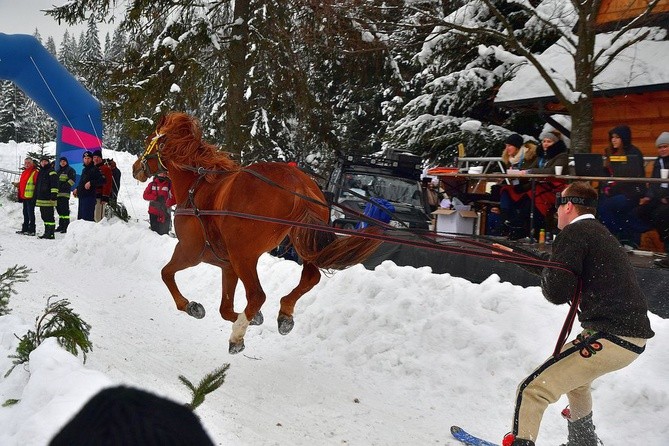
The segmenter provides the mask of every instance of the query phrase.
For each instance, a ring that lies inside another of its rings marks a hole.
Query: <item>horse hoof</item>
[[[202,319],[205,315],[205,311],[204,307],[200,304],[196,302],[189,302],[187,305],[186,310],[187,314],[197,319]]]
[[[278,318],[278,330],[280,334],[285,335],[291,332],[294,326],[294,319],[291,317],[280,315]]]
[[[264,321],[264,319],[263,315],[260,310],[255,314],[255,315],[250,322],[250,325],[262,325]]]
[[[244,350],[245,346],[244,344],[244,340],[243,339],[237,343],[229,342],[229,354],[236,354]]]

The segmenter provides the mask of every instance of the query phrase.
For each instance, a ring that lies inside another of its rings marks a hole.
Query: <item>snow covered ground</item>
[[[300,268],[297,264],[265,255],[259,260],[260,279],[269,297],[263,309],[266,324],[248,329],[245,351],[235,357],[227,353],[230,324],[218,316],[221,282],[219,269],[204,264],[177,274],[177,281],[186,296],[203,304],[209,313],[200,321],[178,312],[159,275],[177,240],[150,232],[142,185],[131,177],[132,154],[104,152],[105,157],[114,157],[123,173],[120,198],[126,205],[133,221],[72,222],[66,235],[57,234],[55,241],[17,235],[22,219],[21,205],[0,198],[0,273],[17,263],[33,269],[29,282],[17,286],[18,294],[10,299],[11,314],[0,318],[0,377],[9,369],[18,340],[40,315],[50,295],[68,299],[73,309],[92,326],[91,337],[94,347],[86,363],[47,341],[32,354],[29,364],[0,379],[0,403],[15,397],[20,403],[0,409],[0,446],[44,445],[90,397],[103,387],[119,384],[134,385],[180,402],[189,402],[189,392],[177,379],[181,373],[194,382],[225,363],[231,364],[225,383],[196,410],[211,438],[219,445],[454,445],[448,427],[455,423],[497,442],[509,431],[516,384],[550,353],[568,308],[547,304],[538,288],[524,288],[501,282],[494,272],[480,285],[445,274],[432,274],[429,268],[398,267],[389,261],[370,272],[359,265],[323,278],[319,285],[300,300],[296,309],[294,330],[287,336],[278,335],[275,321],[279,298],[298,282]],[[656,335],[645,352],[633,365],[596,382],[594,415],[599,434],[607,446],[635,444],[665,446],[669,438],[669,382],[667,378],[669,321],[650,315]],[[537,445],[557,445],[566,440],[566,425],[558,413],[566,404],[565,399],[547,409]],[[37,150],[32,145],[0,144],[0,168],[18,169],[27,150]],[[246,303],[241,283],[237,291],[237,310]],[[38,233],[44,228],[37,213]],[[71,203],[76,217],[76,200]]]

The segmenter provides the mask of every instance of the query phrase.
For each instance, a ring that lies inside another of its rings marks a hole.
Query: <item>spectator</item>
[[[535,230],[544,228],[551,232],[555,231],[555,194],[565,188],[565,181],[556,178],[549,180],[535,182],[535,191],[527,191],[529,199],[520,203],[521,208],[520,213],[522,217],[529,219],[529,207],[533,203],[535,208],[534,221]],[[565,172],[568,168],[569,158],[566,145],[562,140],[559,131],[545,131],[540,134],[541,147],[537,167],[530,168],[519,172],[521,174],[537,174],[554,175],[556,166],[562,166]]]
[[[633,211],[638,205],[645,192],[645,187],[643,183],[626,183],[610,181],[603,185],[599,200],[598,212],[600,220],[621,243],[635,248],[640,245],[641,233],[651,228],[641,221]],[[639,149],[632,144],[631,129],[625,125],[612,128],[609,132],[610,145],[605,149],[606,159],[606,168],[611,176],[645,177],[643,156]],[[612,163],[613,157],[618,157],[623,160]],[[635,156],[635,160],[627,161],[627,156]],[[624,167],[625,173],[619,174]]]
[[[110,203],[115,205],[118,199],[118,193],[120,189],[121,183],[121,173],[120,169],[118,169],[117,165],[113,159],[108,159],[107,163],[112,173],[112,188],[110,198]]]
[[[70,166],[67,158],[63,156],[59,161],[60,168],[58,170],[58,192],[56,208],[59,216],[59,223],[55,230],[57,232],[66,233],[70,220],[70,207],[69,203],[70,199],[70,191],[71,191],[76,179],[76,171]]]
[[[54,437],[48,445],[53,446],[87,446],[92,445],[127,446],[169,445],[174,446],[214,446],[196,415],[184,405],[144,391],[123,386],[119,386],[102,390],[88,401],[84,406]]]
[[[58,191],[58,175],[54,170],[52,164],[47,156],[43,156],[40,161],[40,169],[37,178],[35,190],[36,206],[40,208],[40,212],[44,225],[44,233],[38,238],[43,239],[54,239],[55,223],[55,209]]]
[[[562,230],[555,239],[550,260],[567,268],[546,268],[540,271],[542,292],[547,300],[554,304],[565,304],[571,302],[574,295],[580,291],[578,318],[584,330],[572,341],[565,343],[558,355],[550,358],[536,369],[518,386],[516,398],[512,432],[504,438],[503,446],[534,446],[543,415],[548,405],[557,402],[561,396],[566,394],[570,406],[561,412],[568,421],[568,446],[595,446],[599,444],[593,421],[591,386],[595,379],[631,364],[644,350],[648,339],[654,336],[647,313],[647,301],[640,288],[633,268],[627,255],[613,236],[594,216],[597,204],[597,192],[586,181],[570,184],[562,193],[558,207],[558,227]]]
[[[91,221],[95,221],[94,217],[96,202],[96,189],[98,185],[102,184],[104,180],[99,170],[92,162],[92,152],[86,150],[83,154],[83,167],[77,187],[73,190],[73,195],[79,199],[78,214],[77,218],[82,220]]]
[[[149,202],[149,209],[150,225],[151,229],[161,235],[167,234],[171,228],[171,218],[170,207],[176,204],[172,191],[172,186],[171,181],[164,172],[157,174],[147,186],[142,197]]]
[[[93,162],[100,172],[104,181],[96,187],[95,195],[96,197],[96,202],[94,214],[94,221],[97,222],[101,221],[104,217],[105,213],[105,207],[109,202],[112,189],[113,177],[111,169],[103,160],[101,150],[95,150],[93,153]]]
[[[18,234],[34,236],[36,232],[35,213],[35,199],[34,194],[38,171],[36,163],[32,158],[26,157],[24,161],[24,169],[20,176],[19,181],[13,185],[17,188],[18,201],[22,203],[23,213],[23,222],[21,230],[15,232]]]
[[[666,183],[653,183],[648,190],[646,196],[641,199],[639,208],[637,210],[639,217],[645,222],[657,230],[665,246],[665,252],[669,253],[669,181]],[[669,132],[664,132],[656,139],[656,146],[658,150],[658,157],[654,162],[652,176],[654,178],[661,178],[660,173],[661,169],[669,169]],[[659,259],[655,262],[659,267],[669,268],[669,257],[663,259]]]
[[[502,235],[508,235],[512,240],[530,236],[529,214],[531,203],[531,198],[528,194],[531,190],[530,181],[518,178],[512,180],[510,185],[502,186],[500,190],[500,219],[503,223],[498,232]],[[536,145],[531,142],[525,143],[522,136],[518,134],[511,134],[505,141],[505,148],[501,158],[507,168],[507,173],[519,175],[528,170],[538,167],[538,158]]]

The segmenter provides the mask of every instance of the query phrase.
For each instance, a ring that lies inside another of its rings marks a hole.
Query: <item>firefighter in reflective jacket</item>
[[[75,170],[70,166],[67,158],[63,156],[59,160],[60,167],[57,172],[58,176],[58,192],[57,197],[56,210],[59,216],[59,223],[55,230],[57,232],[66,233],[70,220],[70,207],[69,203],[72,186],[75,184],[76,176]]]
[[[53,167],[48,157],[43,156],[40,161],[40,168],[37,179],[35,192],[36,206],[40,208],[40,214],[45,226],[44,234],[38,237],[42,239],[54,239],[55,225],[55,209],[58,190],[58,176]]]
[[[18,191],[18,200],[22,203],[23,209],[23,216],[24,218],[21,230],[15,232],[18,234],[34,236],[36,231],[35,218],[35,199],[34,197],[35,187],[38,171],[36,161],[27,156],[24,161],[24,170],[21,174],[19,181],[14,184]]]

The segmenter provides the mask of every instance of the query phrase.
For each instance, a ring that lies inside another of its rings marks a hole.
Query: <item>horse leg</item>
[[[320,280],[321,275],[319,270],[315,265],[308,263],[304,263],[300,280],[297,286],[287,295],[281,298],[280,304],[280,309],[277,320],[279,333],[283,335],[287,334],[293,329],[294,323],[293,315],[295,304],[302,296],[313,288]]]
[[[178,310],[183,311],[196,318],[201,320],[205,315],[205,310],[203,306],[196,302],[190,302],[183,296],[178,287],[175,280],[175,274],[179,271],[197,265],[199,260],[189,258],[183,255],[180,248],[180,244],[178,243],[169,262],[161,269],[161,277],[170,292]]]
[[[238,277],[236,273],[229,263],[227,263],[221,267],[223,275],[222,280],[222,287],[223,293],[219,311],[223,319],[234,323],[238,319],[238,314],[234,310],[234,304],[235,292],[238,281]],[[253,325],[260,325],[265,321],[261,311],[259,310],[248,324]]]
[[[237,319],[238,315],[234,310],[234,304],[235,292],[238,281],[238,276],[228,261],[221,266],[222,272],[222,297],[219,311],[223,319],[234,323]]]
[[[241,352],[244,348],[244,337],[248,327],[266,300],[266,296],[260,284],[257,274],[256,268],[256,262],[251,265],[247,265],[237,270],[243,273],[238,275],[246,290],[247,305],[244,311],[238,315],[237,319],[233,324],[232,331],[229,343],[229,354],[235,354]]]

